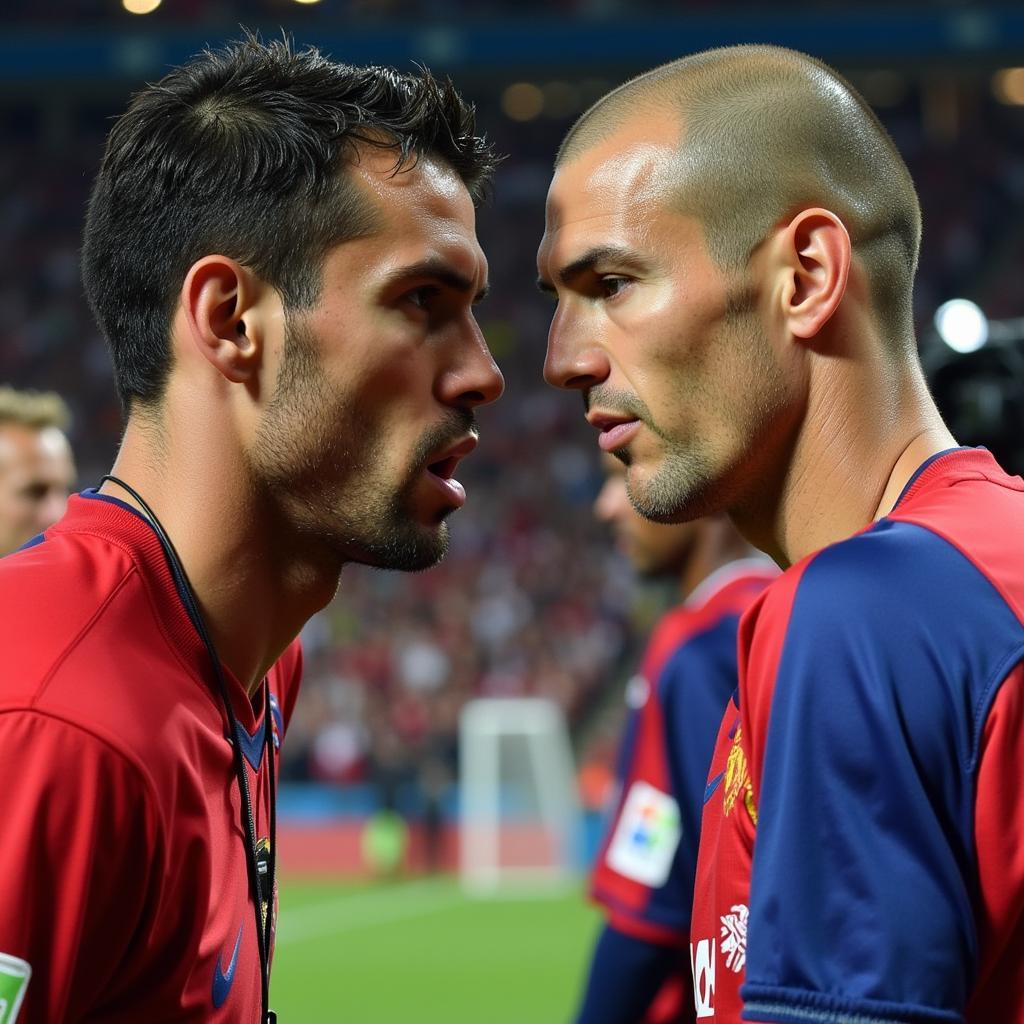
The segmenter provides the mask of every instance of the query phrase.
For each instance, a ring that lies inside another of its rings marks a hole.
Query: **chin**
[[[395,525],[375,536],[356,542],[354,554],[350,547],[349,560],[382,569],[409,572],[421,571],[434,567],[444,558],[449,546],[449,535],[447,523],[441,522],[431,527],[407,521],[400,526]]]
[[[691,451],[670,452],[652,475],[641,476],[635,465],[627,475],[627,492],[631,502],[638,513],[652,522],[668,524],[689,522],[722,510],[720,500],[721,488],[708,461]]]

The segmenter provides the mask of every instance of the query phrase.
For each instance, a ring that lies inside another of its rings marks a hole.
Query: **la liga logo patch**
[[[637,781],[632,784],[626,798],[606,856],[608,866],[622,876],[652,887],[659,887],[667,881],[681,836],[679,808],[674,798],[643,781]]]
[[[31,967],[25,960],[6,954],[0,953],[0,1024],[12,1024],[16,1021],[31,975]]]

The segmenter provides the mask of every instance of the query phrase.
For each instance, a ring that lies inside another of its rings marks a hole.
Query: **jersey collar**
[[[101,537],[125,551],[138,568],[171,643],[219,706],[209,655],[183,603],[181,588],[165,556],[158,536],[148,519],[132,506],[113,496],[99,493],[96,489],[88,489],[69,498],[67,513],[52,530],[68,533],[85,532]],[[240,726],[251,735],[260,731],[263,705],[262,691],[257,697],[260,707],[255,709],[243,685],[225,664],[224,669],[233,708]]]
[[[1006,479],[1007,475],[998,464],[988,449],[981,447],[957,447],[938,452],[924,461],[913,474],[903,489],[892,510],[896,511],[902,504],[934,482],[948,476],[971,475]]]

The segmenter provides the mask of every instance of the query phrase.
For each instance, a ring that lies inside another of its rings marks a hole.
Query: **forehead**
[[[676,186],[673,171],[678,161],[679,126],[663,117],[641,119],[626,125],[563,164],[557,169],[548,192],[542,257],[554,249],[594,243],[598,234],[602,243],[633,243],[647,228],[671,215],[671,205]]]
[[[16,467],[24,471],[38,472],[70,459],[70,449],[67,439],[58,427],[35,428],[13,423],[0,425],[0,468],[7,470]]]
[[[378,259],[397,265],[416,262],[435,256],[476,265],[486,277],[486,262],[476,237],[475,209],[467,188],[455,171],[442,161],[430,156],[421,156],[405,164],[395,173],[395,151],[365,147],[349,171],[352,180],[372,209],[375,227],[371,234],[341,246],[340,250],[360,249],[353,256],[358,259]]]

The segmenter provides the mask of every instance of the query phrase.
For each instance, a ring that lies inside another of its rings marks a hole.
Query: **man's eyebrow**
[[[650,267],[650,260],[637,251],[628,247],[615,245],[601,245],[590,248],[581,256],[559,270],[557,276],[563,284],[570,285],[573,280],[583,274],[591,272],[602,262],[646,272]],[[555,285],[540,276],[537,280],[537,286],[540,291],[548,294],[556,292]]]
[[[429,277],[462,294],[471,294],[473,303],[478,303],[486,297],[490,289],[489,283],[476,291],[474,281],[457,270],[441,258],[429,258],[416,263],[400,267],[388,274],[385,282],[386,286],[398,283],[408,279]]]

